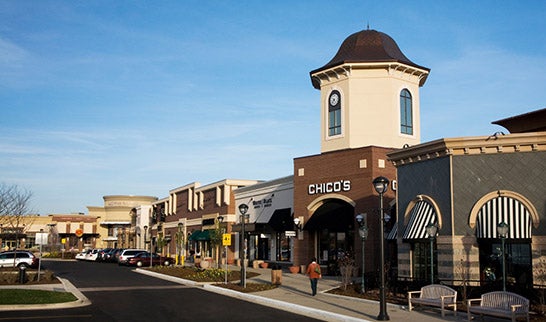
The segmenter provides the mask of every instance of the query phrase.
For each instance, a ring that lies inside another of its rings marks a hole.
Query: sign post
[[[228,257],[228,246],[231,246],[231,234],[224,233],[223,235],[222,242],[224,247],[225,245],[225,284],[227,284],[228,266],[227,267]]]
[[[42,246],[43,244],[47,244],[48,240],[48,233],[43,233],[43,229],[40,229],[40,233],[36,233],[35,239],[35,243],[40,245],[40,256],[38,268],[37,281],[41,280],[40,279],[41,270],[42,254]]]

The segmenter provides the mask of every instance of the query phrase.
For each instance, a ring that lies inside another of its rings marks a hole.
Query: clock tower
[[[353,34],[346,38],[336,54],[326,65],[310,72],[313,87],[321,91],[321,153],[325,152],[369,146],[376,146],[392,148],[400,148],[407,144],[412,145],[420,143],[420,119],[419,88],[424,85],[430,70],[414,63],[405,56],[391,37],[381,32],[367,29]]]

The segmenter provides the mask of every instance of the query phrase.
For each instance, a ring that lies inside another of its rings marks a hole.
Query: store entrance
[[[335,199],[332,199],[327,201],[316,210],[304,228],[313,232],[316,239],[316,256],[320,264],[327,267],[326,275],[339,275],[339,266],[340,262],[354,257],[354,210],[353,206],[343,201]]]

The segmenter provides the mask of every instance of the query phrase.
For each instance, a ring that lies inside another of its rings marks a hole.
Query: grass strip
[[[42,304],[59,303],[70,302],[78,299],[71,293],[41,290],[13,289],[2,289],[0,292],[0,305],[23,304]]]

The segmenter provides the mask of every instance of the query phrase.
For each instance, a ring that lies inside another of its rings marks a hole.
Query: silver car
[[[0,253],[0,267],[14,267],[37,268],[39,263],[39,259],[32,253],[28,251],[6,251]]]

